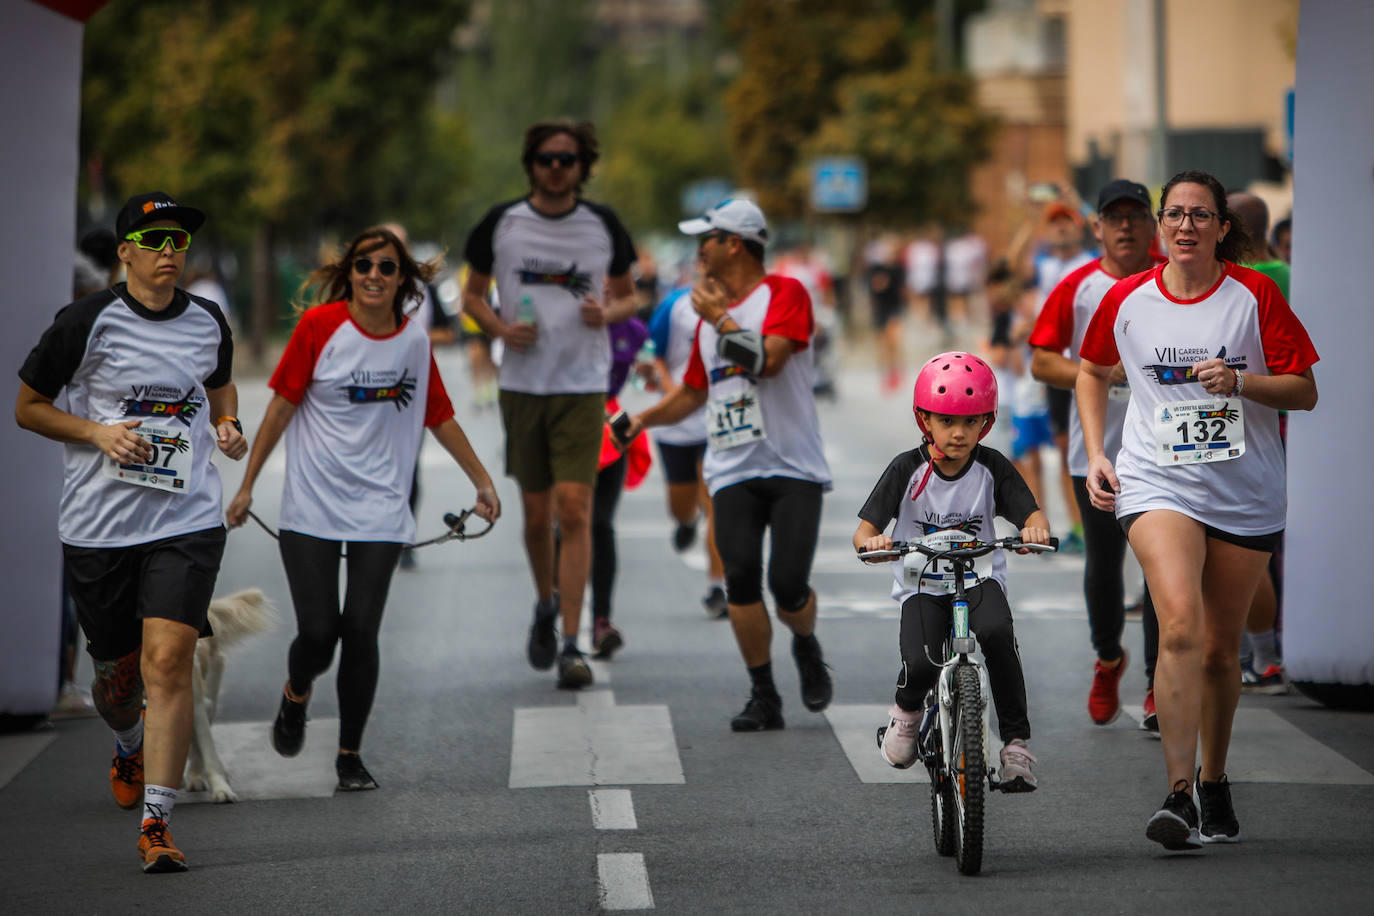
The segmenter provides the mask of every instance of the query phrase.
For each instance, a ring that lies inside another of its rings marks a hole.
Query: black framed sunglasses
[[[570,152],[541,152],[535,154],[533,158],[535,163],[546,168],[551,168],[556,165],[563,168],[570,168],[578,162],[578,155]]]
[[[698,237],[698,248],[703,247],[709,240],[716,240],[722,242],[731,237],[731,233],[719,230],[712,230],[703,234]]]
[[[399,266],[395,260],[385,259],[375,262],[370,257],[359,257],[353,261],[353,268],[356,273],[364,276],[370,274],[375,264],[382,277],[390,277],[398,272]]]

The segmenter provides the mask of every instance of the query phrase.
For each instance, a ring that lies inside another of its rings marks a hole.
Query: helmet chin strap
[[[934,468],[936,460],[943,460],[948,457],[934,445],[933,438],[926,434],[925,441],[931,458],[920,481],[912,489],[910,500],[915,501],[927,485]]]

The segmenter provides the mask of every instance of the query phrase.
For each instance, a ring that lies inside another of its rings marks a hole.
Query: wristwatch
[[[241,423],[237,417],[227,415],[218,418],[215,423],[216,426],[227,421],[230,422],[241,435],[243,434],[243,428]]]

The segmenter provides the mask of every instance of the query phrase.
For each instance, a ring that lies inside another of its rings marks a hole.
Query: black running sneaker
[[[558,656],[558,679],[557,686],[562,689],[580,689],[593,685],[593,676],[590,668],[581,652],[574,649],[570,651],[566,650]]]
[[[1202,843],[1237,843],[1241,841],[1240,829],[1231,800],[1229,779],[1224,773],[1217,782],[1205,782],[1200,780],[1200,767],[1194,780],[1200,805],[1200,837]]]
[[[534,618],[530,629],[527,647],[528,662],[537,670],[547,670],[552,667],[557,656],[557,636],[555,632],[555,626],[559,608],[557,600],[551,599],[547,601],[538,601],[534,607]]]
[[[809,711],[818,712],[825,709],[831,701],[833,692],[832,682],[828,671],[828,667],[823,660],[819,643],[812,639],[808,640],[812,648],[804,648],[799,642],[799,638],[793,637],[793,653],[799,672],[803,704]]]
[[[743,710],[731,720],[731,730],[738,732],[783,729],[784,721],[781,712],[781,699],[776,694],[768,695],[753,691]]]
[[[697,527],[695,523],[689,524],[679,524],[676,528],[673,535],[673,546],[677,552],[683,552],[690,548],[696,539],[697,531]]]
[[[285,757],[293,757],[299,754],[303,746],[306,723],[306,704],[293,701],[283,693],[278,713],[272,727],[271,738],[272,745],[278,754]]]
[[[707,595],[703,597],[702,602],[708,616],[717,619],[728,618],[728,604],[725,590],[718,585],[713,585]]]
[[[1167,850],[1176,851],[1202,848],[1202,842],[1199,836],[1198,815],[1191,796],[1190,788],[1186,780],[1178,780],[1161,808],[1152,816],[1147,824],[1146,837],[1159,843]]]
[[[339,753],[336,758],[336,773],[338,777],[337,791],[361,791],[377,789],[379,785],[364,766],[359,755],[355,753]]]

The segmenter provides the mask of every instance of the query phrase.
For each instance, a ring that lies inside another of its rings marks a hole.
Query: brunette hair
[[[315,305],[323,303],[350,299],[352,295],[351,274],[354,260],[384,247],[389,244],[396,250],[401,278],[393,304],[393,310],[398,327],[404,320],[407,302],[422,303],[426,286],[438,272],[442,255],[427,262],[418,262],[411,256],[405,243],[391,230],[381,225],[363,230],[341,252],[338,258],[312,271],[299,288],[295,300],[296,309],[298,314]]]
[[[536,123],[528,128],[525,134],[521,160],[528,178],[533,181],[534,158],[540,146],[550,138],[559,134],[567,134],[574,139],[578,147],[578,158],[582,168],[578,189],[591,177],[592,168],[599,158],[599,145],[594,125],[590,122],[576,122],[566,118]]]
[[[1251,240],[1241,220],[1227,208],[1227,193],[1221,182],[1211,174],[1201,170],[1190,169],[1179,172],[1166,183],[1160,197],[1160,209],[1164,210],[1171,190],[1178,184],[1191,183],[1205,186],[1213,198],[1214,206],[1220,223],[1230,223],[1230,227],[1216,245],[1215,259],[1236,262],[1250,248]]]

